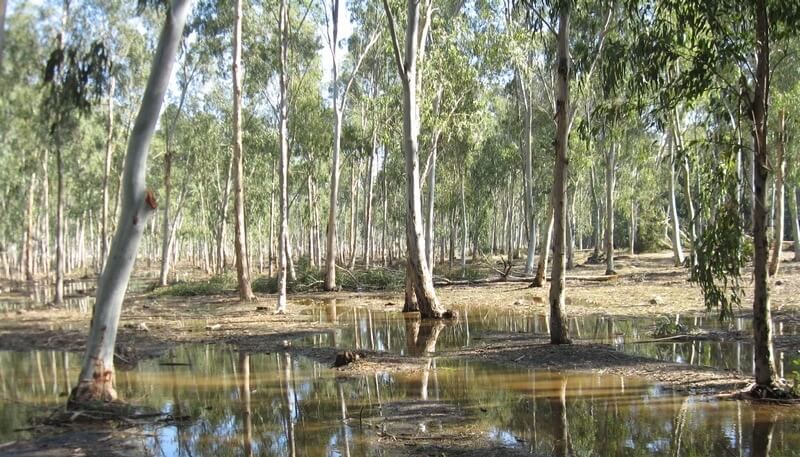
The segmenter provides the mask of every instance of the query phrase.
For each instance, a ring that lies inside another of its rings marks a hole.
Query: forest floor
[[[309,293],[290,295],[288,314],[273,314],[276,296],[259,294],[255,302],[239,303],[234,292],[211,296],[169,297],[146,291],[127,294],[117,340],[119,370],[134,366],[138,360],[155,357],[178,345],[190,343],[229,344],[249,352],[287,352],[331,364],[340,349],[315,347],[292,343],[300,339],[332,331],[343,323],[318,321],[312,311],[335,298],[340,305],[379,310],[402,310],[402,291]],[[593,342],[580,342],[567,346],[550,346],[545,338],[510,332],[483,335],[480,344],[447,352],[447,357],[489,361],[541,369],[570,369],[641,377],[673,389],[695,393],[720,393],[745,386],[750,379],[732,371],[660,361],[617,351],[612,346]],[[686,269],[674,267],[670,253],[616,256],[617,277],[602,280],[605,265],[587,264],[585,254],[578,258],[579,266],[567,273],[567,313],[571,317],[603,314],[614,317],[655,319],[661,315],[673,320],[676,315],[707,315],[699,288],[688,282]],[[0,312],[0,350],[27,351],[34,349],[83,352],[89,324],[89,312],[73,307],[69,309],[41,305]],[[484,284],[437,287],[442,304],[448,308],[511,309],[521,313],[546,314],[548,288],[529,288],[526,282],[497,282]],[[778,279],[772,286],[772,308],[776,325],[797,324],[800,320],[800,264],[791,262],[792,254],[786,252]],[[342,376],[375,372],[420,370],[426,362],[426,357],[404,356],[372,351],[360,351],[363,357],[356,363],[337,369]],[[493,455],[485,443],[464,441],[454,436],[449,455]],[[388,443],[389,455],[414,455],[418,452],[436,452],[437,446],[448,445],[439,440],[426,450],[424,442],[408,446]],[[776,349],[796,353],[800,347],[800,336],[775,334]],[[0,298],[24,294],[25,283],[0,282]],[[753,296],[749,270],[744,277],[746,291],[740,316],[749,317],[749,297]],[[749,333],[723,331],[717,338],[749,341]],[[14,446],[20,452],[9,455],[40,455]],[[74,293],[91,297],[94,291],[88,288]],[[511,274],[521,274],[517,264]]]

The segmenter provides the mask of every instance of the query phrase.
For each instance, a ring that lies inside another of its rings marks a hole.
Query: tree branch
[[[387,17],[395,60],[401,78],[405,80],[407,78],[406,71],[403,61],[396,32],[395,21],[393,14],[387,0],[382,0]]]

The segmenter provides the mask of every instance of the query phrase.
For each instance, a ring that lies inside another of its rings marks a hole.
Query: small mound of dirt
[[[348,365],[357,361],[361,359],[362,355],[356,352],[349,351],[345,351],[337,354],[333,366],[336,367],[342,367]]]

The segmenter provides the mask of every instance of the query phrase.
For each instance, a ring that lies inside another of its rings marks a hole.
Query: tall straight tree
[[[330,7],[330,17],[325,13],[326,21],[328,25],[328,40],[332,61],[332,99],[334,110],[334,120],[333,153],[331,171],[331,188],[328,221],[326,244],[326,273],[324,285],[325,290],[334,290],[336,286],[336,264],[337,250],[336,219],[338,211],[338,193],[340,173],[339,158],[341,151],[342,119],[346,108],[347,98],[360,66],[372,46],[377,42],[378,34],[374,32],[358,57],[352,72],[340,96],[340,89],[341,83],[337,58],[340,0],[332,0]],[[355,259],[355,253],[351,251],[351,258]]]
[[[280,0],[279,19],[279,104],[278,112],[279,122],[279,161],[278,165],[279,171],[279,226],[278,249],[278,299],[276,313],[285,313],[287,306],[286,290],[287,286],[288,228],[288,50],[289,46],[288,27],[288,0]]]
[[[568,151],[570,95],[569,90],[570,66],[569,38],[570,34],[570,4],[565,1],[560,7],[558,14],[557,50],[556,55],[556,124],[554,176],[551,198],[553,209],[553,242],[554,246],[552,274],[549,293],[550,315],[549,325],[551,344],[570,343],[565,313],[565,280],[566,266],[565,262],[566,218],[566,208],[569,158]]]
[[[245,222],[243,156],[241,116],[242,82],[242,0],[236,0],[233,41],[233,60],[232,64],[233,86],[233,156],[235,215],[235,250],[238,286],[240,300],[249,301],[255,298],[251,287],[246,237]]]
[[[423,318],[441,318],[445,311],[439,302],[434,289],[432,277],[425,256],[425,241],[423,236],[419,163],[419,127],[420,117],[417,96],[418,75],[417,68],[417,59],[420,46],[419,40],[424,40],[427,33],[420,33],[420,0],[407,0],[407,19],[404,54],[401,50],[396,31],[394,16],[387,0],[382,0],[386,12],[395,60],[402,86],[403,106],[403,147],[405,158],[406,188],[406,239],[408,287],[415,297],[416,303]],[[427,14],[431,13],[431,0],[427,0]]]
[[[122,304],[143,234],[148,222],[156,212],[156,203],[153,195],[146,187],[147,160],[150,143],[155,130],[165,93],[169,84],[176,53],[180,43],[185,21],[190,9],[191,0],[174,0],[169,9],[158,43],[139,111],[129,138],[122,182],[121,211],[106,265],[99,280],[87,346],[77,384],[70,394],[69,403],[73,405],[97,401],[113,401],[118,397],[114,387],[114,349]]]

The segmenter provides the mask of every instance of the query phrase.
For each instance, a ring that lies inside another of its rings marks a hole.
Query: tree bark
[[[553,239],[554,221],[554,207],[552,197],[548,203],[547,213],[548,217],[542,220],[544,224],[545,220],[547,224],[545,233],[545,237],[539,247],[540,249],[536,275],[531,287],[543,287],[546,281],[546,272],[551,244]]]
[[[791,224],[793,232],[794,248],[795,253],[793,261],[797,262],[800,261],[800,222],[798,219],[798,199],[800,199],[800,187],[795,187],[793,192],[790,193],[788,197],[789,201],[791,217]]]
[[[671,223],[671,231],[674,265],[677,267],[683,265],[684,257],[680,235],[680,223],[677,211],[676,195],[675,150],[673,135],[671,131],[667,136],[667,144],[666,146],[669,150],[670,172],[669,195],[669,203]]]
[[[606,263],[606,275],[612,275],[616,274],[614,267],[614,196],[616,176],[615,172],[616,162],[617,145],[613,142],[606,155],[606,224],[605,233]]]
[[[279,49],[279,65],[280,69],[279,86],[280,105],[279,112],[279,130],[280,152],[279,167],[280,177],[279,181],[280,193],[279,211],[280,217],[278,267],[278,299],[276,312],[285,313],[287,305],[286,289],[287,275],[288,214],[288,105],[287,101],[288,81],[288,0],[281,0],[279,15],[280,44]]]
[[[460,189],[461,217],[462,238],[461,251],[461,264],[462,274],[466,274],[466,249],[468,234],[465,193],[465,178],[466,170],[462,170],[461,175]]]
[[[406,272],[411,274],[415,294],[423,318],[441,318],[444,313],[435,292],[431,275],[425,256],[425,246],[422,227],[422,216],[420,187],[418,139],[419,133],[419,108],[417,102],[417,60],[420,7],[420,0],[407,0],[407,21],[404,58],[401,58],[400,49],[394,26],[394,19],[387,1],[383,0],[384,8],[388,17],[395,58],[403,90],[403,147],[405,155],[406,187],[406,229],[407,261],[411,268]]]
[[[115,88],[115,78],[112,76],[109,83],[108,102],[107,134],[106,139],[106,151],[104,164],[103,187],[103,203],[101,221],[101,238],[102,248],[101,252],[102,264],[104,266],[107,258],[109,246],[109,229],[108,225],[109,221],[109,181],[114,150],[113,133],[114,135],[114,116],[113,111],[114,105],[114,101],[113,97]]]
[[[570,74],[569,63],[570,57],[569,52],[570,16],[569,5],[562,5],[559,14],[559,21],[557,49],[556,110],[555,116],[556,120],[555,155],[554,176],[551,201],[553,208],[553,263],[549,295],[550,313],[550,339],[552,344],[570,344],[565,313],[565,273],[566,189],[569,172],[568,139],[569,133],[569,82]]]
[[[165,93],[168,87],[175,56],[182,35],[184,23],[190,8],[191,0],[174,0],[161,33],[138,115],[130,138],[124,167],[122,205],[119,221],[110,249],[107,265],[99,280],[87,346],[77,385],[70,394],[69,403],[73,405],[93,401],[114,401],[117,396],[114,386],[114,370],[113,361],[116,336],[122,304],[142,236],[148,221],[155,213],[156,203],[152,193],[145,186],[149,144],[154,132]]]
[[[59,141],[56,147],[57,196],[56,233],[56,275],[54,305],[59,306],[63,304],[64,288],[65,261],[64,220],[64,173],[62,155],[62,148]]]
[[[34,192],[36,181],[36,175],[34,171],[30,179],[28,189],[28,197],[26,213],[26,227],[24,237],[24,261],[25,279],[31,282],[34,278],[34,272],[35,266],[33,251],[34,223]]]
[[[372,232],[373,216],[373,200],[375,165],[377,154],[377,131],[374,129],[372,137],[372,150],[370,154],[367,181],[367,187],[365,195],[365,213],[363,249],[363,261],[365,269],[370,269],[371,257],[373,246]]]
[[[595,261],[600,258],[600,241],[601,237],[600,233],[601,225],[601,221],[600,206],[597,187],[598,187],[594,166],[593,164],[590,169],[590,182],[592,202],[592,211],[591,215],[592,217],[593,239],[593,250],[592,259]]]
[[[755,191],[753,202],[754,281],[753,322],[755,381],[757,388],[772,387],[778,378],[775,366],[772,339],[772,325],[767,265],[769,252],[767,237],[766,185],[770,168],[767,149],[769,85],[769,64],[770,42],[766,0],[755,0],[756,26],[757,60],[755,80],[755,95],[752,105],[753,131],[755,148],[753,158],[755,169],[754,183]]]
[[[242,0],[237,0],[235,10],[234,36],[232,73],[233,77],[233,141],[235,205],[235,251],[239,297],[241,301],[252,301],[255,297],[251,289],[249,259],[247,255],[246,226],[245,214],[244,189],[243,154],[241,116],[242,76]]]
[[[785,145],[786,134],[785,127],[785,112],[781,109],[778,116],[779,128],[777,139],[775,163],[778,165],[774,168],[776,173],[775,178],[774,220],[773,225],[774,229],[772,257],[769,266],[769,273],[770,277],[774,277],[778,272],[784,235],[784,195]]]

